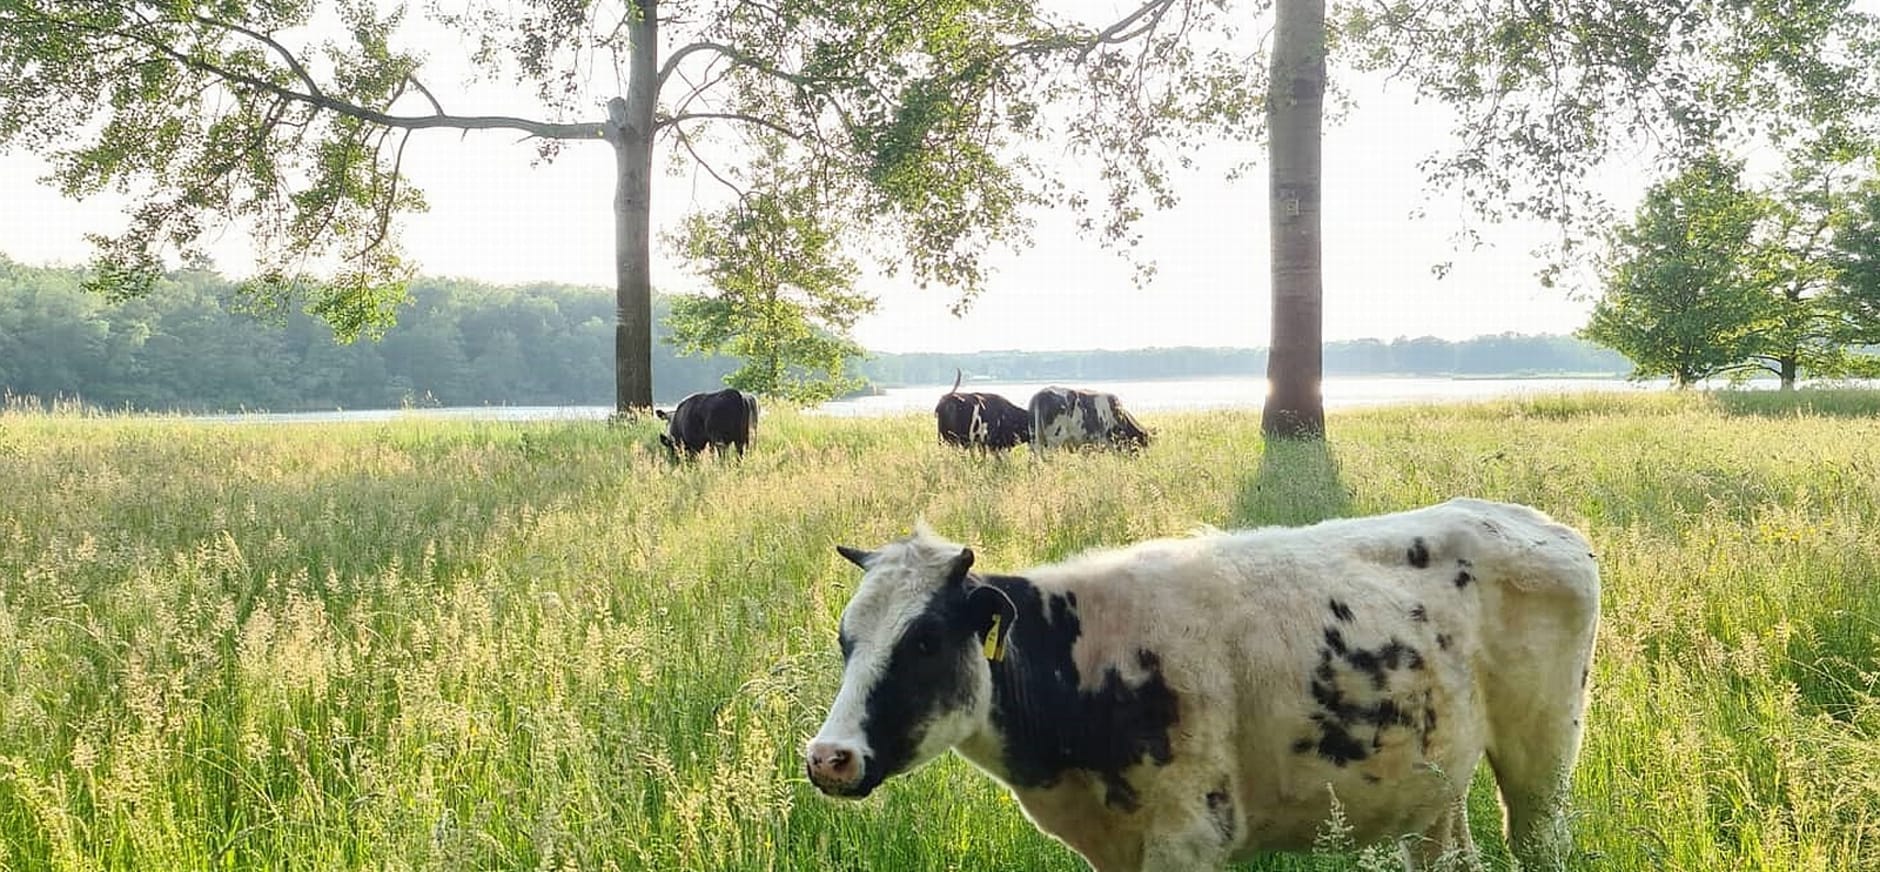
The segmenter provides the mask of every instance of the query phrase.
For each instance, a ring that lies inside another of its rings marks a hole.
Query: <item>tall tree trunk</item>
[[[1780,380],[1780,390],[1791,391],[1795,389],[1799,368],[1797,360],[1792,357],[1779,360],[1780,370],[1779,374]]]
[[[609,101],[610,137],[616,154],[617,186],[615,195],[617,310],[615,349],[617,413],[644,411],[652,406],[651,346],[652,342],[650,249],[651,165],[657,85],[657,0],[638,0],[641,15],[628,25],[629,69],[626,97]]]
[[[1322,392],[1321,130],[1326,79],[1325,0],[1279,0],[1267,105],[1269,131],[1272,327],[1267,373],[1269,388],[1261,425],[1268,438],[1323,438],[1324,428]]]

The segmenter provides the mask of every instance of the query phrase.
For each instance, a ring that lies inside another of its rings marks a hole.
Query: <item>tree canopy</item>
[[[1859,269],[1874,242],[1862,236],[1863,191],[1871,189],[1872,156],[1829,159],[1818,153],[1798,155],[1781,177],[1761,186],[1746,182],[1743,162],[1708,154],[1648,191],[1634,221],[1615,230],[1609,244],[1606,287],[1583,334],[1629,356],[1641,377],[1667,375],[1681,386],[1713,376],[1768,372],[1792,388],[1799,376],[1832,377],[1872,374],[1875,361],[1855,350],[1880,334]]]

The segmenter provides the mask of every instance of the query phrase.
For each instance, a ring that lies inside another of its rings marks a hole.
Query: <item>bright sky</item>
[[[1070,215],[1040,214],[1032,248],[993,257],[997,270],[988,291],[963,319],[948,314],[952,293],[870,275],[863,281],[880,296],[880,310],[857,326],[857,339],[879,351],[1122,348],[1161,346],[1263,346],[1269,341],[1265,162],[1237,183],[1223,177],[1236,152],[1222,146],[1204,168],[1178,176],[1179,206],[1146,220],[1142,249],[1160,268],[1151,285],[1138,289],[1128,264],[1075,232]],[[1457,200],[1427,196],[1415,162],[1448,141],[1443,108],[1413,102],[1406,88],[1359,81],[1345,83],[1357,103],[1342,125],[1328,128],[1324,142],[1325,338],[1433,336],[1455,339],[1496,332],[1570,332],[1582,324],[1591,303],[1537,285],[1532,249],[1552,236],[1547,226],[1483,226],[1486,247],[1457,251],[1450,240],[1465,218]],[[515,134],[420,131],[412,137],[404,165],[430,202],[430,211],[404,219],[404,243],[424,272],[507,283],[540,280],[612,286],[612,150],[600,142],[570,144],[553,164],[532,167],[533,148]],[[123,202],[108,196],[75,204],[37,181],[47,167],[30,154],[15,152],[0,156],[0,252],[29,263],[83,263],[90,252],[84,233],[121,227]],[[713,201],[712,181],[689,172],[656,178],[655,223],[671,229],[694,204]],[[454,89],[444,77],[427,82],[453,113],[527,112],[510,94],[497,105],[478,98],[489,86]],[[655,286],[664,291],[694,290],[702,285],[655,242]],[[248,260],[240,232],[230,232],[211,251],[226,272],[242,273]],[[1614,167],[1605,188],[1635,192],[1644,186],[1639,166]],[[417,34],[442,61],[455,40],[444,34]],[[1453,260],[1453,272],[1439,281],[1429,268]],[[1429,217],[1409,217],[1421,206]]]

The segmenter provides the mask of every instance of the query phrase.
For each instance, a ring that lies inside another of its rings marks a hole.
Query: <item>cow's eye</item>
[[[939,633],[931,628],[925,628],[914,632],[913,639],[914,649],[920,656],[931,656],[938,652],[940,645]]]

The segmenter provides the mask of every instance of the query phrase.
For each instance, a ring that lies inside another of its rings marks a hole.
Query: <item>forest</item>
[[[147,296],[116,301],[87,292],[77,269],[28,266],[0,257],[0,392],[43,401],[73,397],[98,408],[171,411],[368,409],[420,405],[606,405],[612,398],[613,295],[607,289],[551,284],[500,286],[460,279],[425,278],[414,282],[394,324],[377,337],[340,344],[326,322],[295,309],[271,311],[215,271],[173,271]],[[872,354],[855,368],[873,386],[951,383],[957,367],[972,376],[1010,380],[1106,380],[1258,375],[1265,369],[1265,349],[1187,348],[1081,351]],[[1326,373],[1334,375],[1446,375],[1621,374],[1629,368],[1622,356],[1572,337],[1503,334],[1453,342],[1431,337],[1328,342],[1324,352]],[[655,302],[654,380],[658,402],[672,403],[689,392],[717,387],[738,362],[726,357],[678,355],[664,340],[668,297]]]

